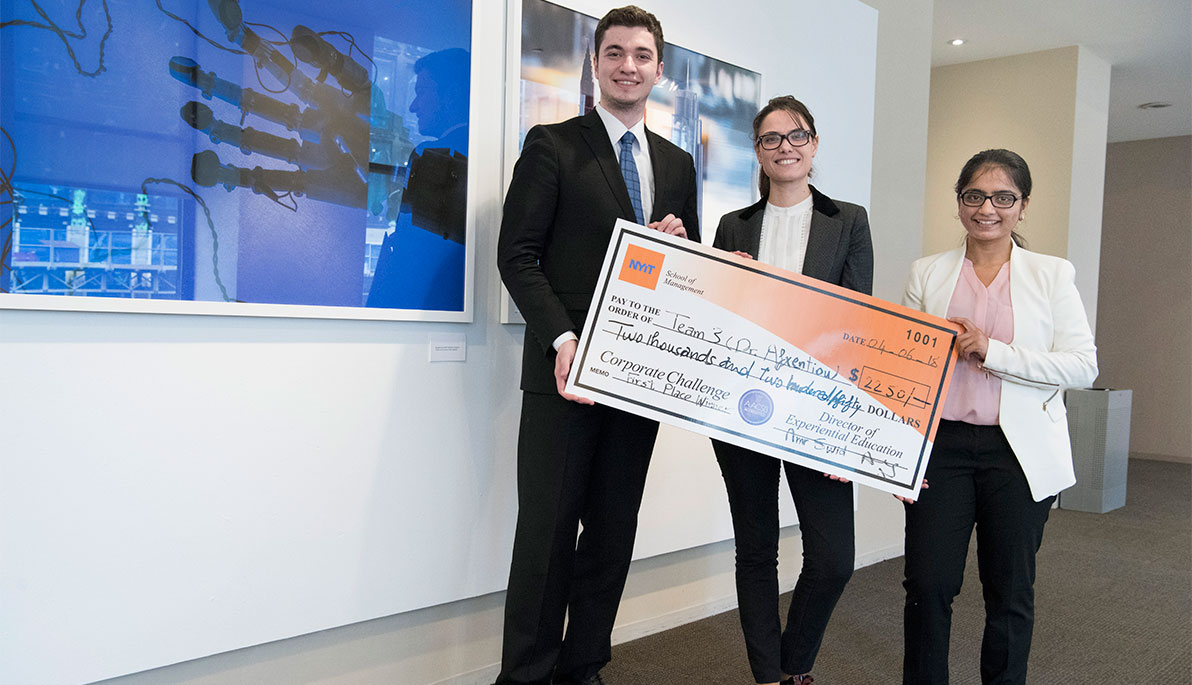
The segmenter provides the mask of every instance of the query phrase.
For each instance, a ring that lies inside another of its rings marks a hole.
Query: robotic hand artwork
[[[412,214],[416,226],[463,244],[465,156],[435,147],[416,152],[401,118],[374,103],[369,71],[308,27],[296,25],[287,41],[267,41],[244,22],[239,0],[208,0],[208,5],[224,29],[228,40],[253,59],[258,72],[263,69],[295,95],[302,105],[287,102],[225,80],[188,57],[176,56],[169,63],[172,77],[199,90],[204,99],[218,98],[240,109],[240,125],[220,121],[210,107],[194,100],[183,105],[179,115],[192,127],[207,134],[213,143],[233,145],[246,155],[259,154],[286,162],[298,169],[248,168],[224,163],[214,150],[195,153],[190,171],[195,182],[205,187],[246,188],[296,211],[292,197],[301,196],[349,207],[366,208],[370,214],[392,221],[400,211]],[[250,113],[298,134],[298,139],[278,136],[241,125]],[[295,61],[320,70],[313,79],[283,53],[277,46],[288,45]],[[405,167],[383,163],[409,157]],[[325,82],[330,75],[338,87]],[[415,178],[422,178],[414,190]]]

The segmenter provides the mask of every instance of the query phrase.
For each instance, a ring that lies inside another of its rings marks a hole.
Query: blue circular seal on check
[[[743,420],[752,425],[760,425],[765,423],[772,417],[774,406],[771,397],[763,391],[758,389],[753,389],[744,393],[739,400],[738,407],[739,414]]]

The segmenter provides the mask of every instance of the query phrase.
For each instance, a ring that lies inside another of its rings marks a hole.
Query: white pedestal
[[[1101,513],[1125,506],[1132,390],[1074,389],[1065,392],[1069,431],[1073,455],[1077,484],[1059,495],[1059,506],[1064,509]]]

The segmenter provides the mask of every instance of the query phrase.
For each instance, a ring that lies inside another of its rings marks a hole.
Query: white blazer
[[[1013,246],[1010,259],[1010,290],[1015,334],[1009,344],[991,339],[983,367],[1002,379],[999,424],[1019,462],[1037,502],[1075,484],[1065,406],[1062,400],[1062,388],[1089,386],[1098,374],[1095,343],[1082,302],[1075,286],[1073,264],[1061,258],[1037,253]],[[939,317],[945,317],[964,262],[965,248],[960,248],[922,258],[913,263],[902,304]]]

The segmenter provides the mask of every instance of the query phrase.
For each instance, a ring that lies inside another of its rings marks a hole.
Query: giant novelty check
[[[917,498],[955,360],[955,327],[947,321],[888,302],[619,220],[608,250],[571,371],[567,392],[909,498]]]

